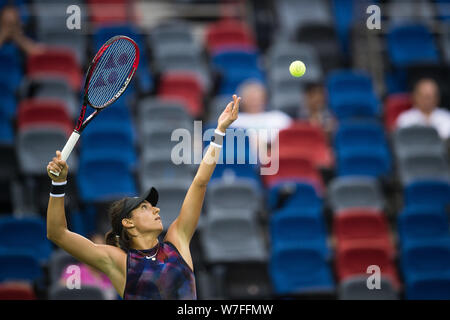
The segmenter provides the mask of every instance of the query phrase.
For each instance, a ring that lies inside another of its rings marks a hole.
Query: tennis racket
[[[84,87],[83,105],[75,128],[64,147],[61,153],[61,159],[66,161],[70,155],[80,136],[83,130],[99,113],[101,111],[116,101],[123,93],[130,83],[137,69],[139,61],[139,49],[136,43],[131,39],[125,36],[119,35],[108,40],[99,50],[90,64],[87,72]],[[96,110],[85,119],[86,110],[88,105]],[[58,172],[49,171],[58,177]]]

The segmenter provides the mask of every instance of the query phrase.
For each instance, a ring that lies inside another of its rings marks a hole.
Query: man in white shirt
[[[397,127],[399,128],[417,125],[433,126],[437,130],[441,138],[445,140],[450,137],[450,112],[444,109],[436,107],[439,103],[439,89],[437,84],[433,79],[425,78],[420,80],[416,83],[412,94],[413,104],[413,108],[402,113],[397,120]]]

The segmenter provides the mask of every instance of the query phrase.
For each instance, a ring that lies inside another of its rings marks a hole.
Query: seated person
[[[397,119],[396,125],[399,128],[407,127],[417,125],[432,126],[437,130],[441,138],[445,140],[450,137],[450,112],[445,109],[438,107],[439,101],[439,89],[437,84],[433,79],[427,78],[422,78],[415,85],[412,92],[413,108],[402,113],[400,115]]]

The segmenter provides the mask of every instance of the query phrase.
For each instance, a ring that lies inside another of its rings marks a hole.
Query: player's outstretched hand
[[[56,151],[56,157],[53,158],[51,162],[49,162],[47,168],[47,172],[49,176],[53,181],[57,182],[61,182],[66,181],[69,167],[65,161],[61,159],[61,153],[58,149],[58,151]],[[59,176],[57,176],[51,173],[50,170],[55,172],[59,172]]]
[[[239,108],[239,104],[241,100],[241,97],[237,97],[237,95],[233,95],[233,101],[230,102],[220,116],[218,120],[218,129],[222,131],[223,132],[225,132],[228,127],[238,118]]]

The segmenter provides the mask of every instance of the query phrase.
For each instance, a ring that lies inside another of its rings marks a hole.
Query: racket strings
[[[92,106],[102,106],[112,99],[119,91],[125,82],[133,66],[136,56],[136,50],[134,45],[129,41],[125,39],[119,39],[111,44],[105,51],[101,57],[91,77],[88,88],[88,99]]]

